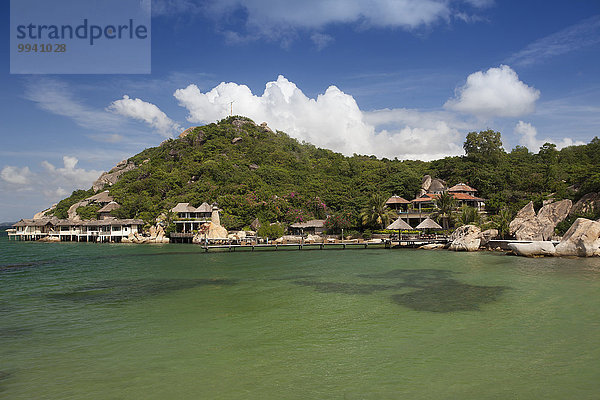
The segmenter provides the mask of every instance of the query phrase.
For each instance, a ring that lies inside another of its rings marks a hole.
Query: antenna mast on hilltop
[[[234,100],[230,102],[230,116],[233,116],[232,106],[235,101],[236,100]]]

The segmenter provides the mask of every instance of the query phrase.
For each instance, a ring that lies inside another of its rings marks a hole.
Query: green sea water
[[[195,245],[132,245],[8,242],[5,237],[0,238],[0,398],[17,399],[600,399],[600,259],[520,258],[499,254],[409,250],[319,250],[204,253]]]

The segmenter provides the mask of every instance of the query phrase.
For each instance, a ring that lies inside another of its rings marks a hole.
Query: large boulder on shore
[[[480,236],[481,242],[480,241],[480,246],[486,246],[488,243],[499,235],[499,231],[495,229],[489,229],[482,232],[481,232]]]
[[[515,218],[509,225],[509,232],[518,240],[547,241],[554,235],[554,229],[558,223],[564,220],[568,215],[572,207],[572,201],[568,199],[548,204],[542,207],[536,216],[532,201],[529,203],[518,212]]]
[[[458,228],[452,233],[450,237],[451,243],[448,250],[459,251],[476,251],[479,249],[481,242],[481,230],[477,226],[471,225],[465,225]]]
[[[556,255],[561,256],[577,256],[581,257],[600,256],[600,222],[590,220],[583,218],[578,218],[564,235],[561,241],[556,247]]]
[[[536,241],[528,243],[509,243],[508,246],[514,253],[520,256],[532,257],[537,256],[553,256],[556,251],[555,247],[552,242],[546,241]]]

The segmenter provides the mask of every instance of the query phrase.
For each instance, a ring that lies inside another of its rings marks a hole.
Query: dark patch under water
[[[128,280],[107,280],[98,282],[91,285],[82,286],[68,292],[48,294],[48,297],[55,299],[66,300],[81,302],[101,303],[108,302],[120,302],[132,299],[159,295],[179,290],[187,289],[204,286],[234,285],[236,280],[216,278],[218,279],[150,279]]]
[[[395,280],[401,282],[401,287],[414,288],[420,288],[429,286],[452,278],[453,273],[447,270],[431,269],[409,269],[405,270],[399,269],[388,271],[389,272],[374,274],[360,274],[359,277],[369,279],[376,279]]]
[[[507,287],[499,286],[479,286],[462,283],[452,278],[452,271],[432,269],[412,269],[406,270],[398,269],[387,272],[375,274],[361,274],[357,277],[372,280],[385,280],[387,284],[326,282],[302,280],[296,280],[292,282],[297,285],[313,287],[317,291],[323,293],[364,294],[371,294],[377,291],[411,289],[418,289],[411,292],[392,295],[392,301],[414,310],[443,313],[458,311],[476,311],[480,309],[480,305],[496,301]]]
[[[449,280],[435,284],[412,292],[392,295],[392,300],[396,303],[417,311],[425,311],[443,313],[458,311],[476,311],[480,309],[480,305],[496,301],[506,288],[499,286],[476,286],[463,283],[449,279]]]
[[[13,374],[12,373],[0,370],[0,392],[6,391],[5,390],[5,388],[3,384],[5,380],[9,379]]]
[[[393,285],[365,284],[355,283],[327,282],[313,281],[293,281],[293,283],[297,285],[313,287],[317,291],[323,293],[361,294],[371,294],[376,291],[386,290],[395,288],[396,287]]]
[[[0,272],[4,272],[16,270],[31,267],[37,266],[43,264],[40,262],[30,262],[26,263],[5,264],[0,265]]]
[[[0,327],[0,339],[6,339],[22,337],[22,336],[31,334],[33,329],[21,327]]]

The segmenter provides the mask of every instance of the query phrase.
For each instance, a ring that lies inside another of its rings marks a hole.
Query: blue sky
[[[295,1],[257,0],[157,0],[152,2],[152,73],[148,75],[10,75],[8,34],[0,46],[4,61],[1,73],[0,222],[27,217],[63,198],[76,188],[89,188],[97,176],[121,160],[177,134],[185,128],[214,121],[228,115],[231,100],[235,114],[243,114],[303,140],[347,154],[362,153],[401,159],[432,159],[461,153],[466,133],[491,128],[500,131],[507,151],[521,144],[536,152],[541,144],[550,140],[560,147],[587,142],[600,134],[600,2],[588,1],[398,0]],[[2,2],[1,10],[8,26],[8,2]]]

